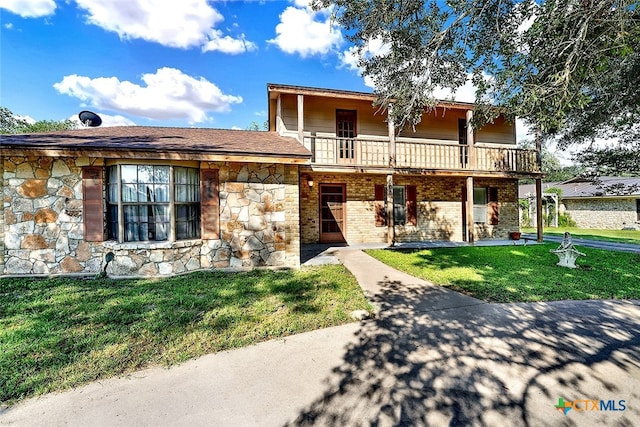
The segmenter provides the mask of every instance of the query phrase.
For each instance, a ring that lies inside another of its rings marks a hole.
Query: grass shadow
[[[241,273],[201,272],[165,279],[114,280],[105,278],[91,281],[66,278],[40,279],[0,279],[0,401],[6,403],[34,395],[75,386],[93,380],[129,372],[151,364],[171,365],[197,356],[300,332],[350,322],[349,312],[358,309],[369,309],[369,305],[353,277],[341,266],[333,265],[299,271],[276,271],[264,270]]]

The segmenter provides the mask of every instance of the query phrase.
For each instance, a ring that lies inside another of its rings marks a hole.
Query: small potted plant
[[[511,231],[513,232],[509,232],[510,239],[515,240],[519,240],[521,237],[521,232],[519,231]]]

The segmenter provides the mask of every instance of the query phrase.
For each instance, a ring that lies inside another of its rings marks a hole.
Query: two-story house
[[[269,132],[192,128],[143,127],[89,128],[60,132],[0,136],[0,195],[0,275],[94,274],[104,271],[113,276],[145,276],[168,275],[204,269],[266,266],[291,267],[300,266],[300,244],[320,242],[390,242],[436,240],[466,241],[506,238],[508,232],[518,230],[517,180],[521,177],[540,177],[535,152],[515,148],[515,126],[500,119],[476,131],[469,126],[474,106],[460,103],[443,103],[423,119],[414,132],[400,133],[372,108],[373,94],[268,84]]]
[[[273,84],[269,84],[269,130],[296,139],[312,153],[311,163],[300,166],[300,210],[302,243],[329,242],[399,242],[433,240],[472,241],[480,239],[506,239],[509,232],[519,230],[518,207],[518,178],[541,177],[535,151],[516,148],[516,126],[501,117],[478,130],[472,129],[473,104],[442,102],[413,129],[400,132],[373,106],[374,94]]]

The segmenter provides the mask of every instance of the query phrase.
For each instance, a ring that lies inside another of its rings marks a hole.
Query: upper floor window
[[[108,167],[108,176],[107,188],[108,236],[120,242],[182,240],[200,237],[200,169],[166,165],[123,164]]]
[[[351,159],[355,158],[355,143],[354,139],[357,135],[357,127],[356,129],[357,115],[356,110],[342,110],[338,109],[336,112],[336,136],[338,139],[338,157],[344,159]]]
[[[467,145],[467,120],[463,118],[459,118],[458,121],[458,136],[459,144]]]

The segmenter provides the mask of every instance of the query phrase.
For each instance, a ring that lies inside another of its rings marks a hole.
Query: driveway
[[[380,317],[376,321],[364,323],[358,333],[358,343],[350,347],[337,371],[339,384],[318,399],[292,424],[313,425],[487,425],[545,426],[550,425],[640,425],[640,373],[640,306],[638,301],[570,301],[528,304],[489,304],[427,283],[396,271],[360,252],[341,250],[337,255],[356,276],[363,287],[380,308]],[[578,411],[586,404],[580,403],[566,414],[554,408],[560,397],[566,401],[591,400],[615,401],[617,409],[622,409],[619,401],[624,400],[625,411]]]
[[[640,304],[636,301],[591,301],[526,304],[489,304],[433,285],[397,271],[356,250],[341,248],[333,253],[354,273],[364,290],[381,310],[376,319],[299,335],[238,350],[206,356],[170,369],[153,369],[128,377],[96,383],[79,389],[27,401],[0,414],[0,425],[224,425],[305,426],[405,425],[454,426],[640,425]],[[560,398],[575,405],[566,415],[554,407]],[[580,410],[598,405],[604,400],[607,411]]]

